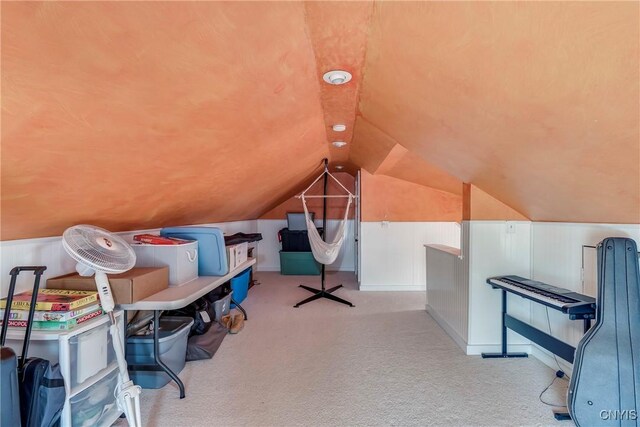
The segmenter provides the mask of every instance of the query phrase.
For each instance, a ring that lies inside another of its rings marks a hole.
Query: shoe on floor
[[[230,313],[221,317],[220,322],[223,326],[229,330],[230,329],[231,329],[233,323],[233,319]]]
[[[244,325],[244,315],[240,313],[235,315],[234,314],[232,323],[230,328],[229,329],[229,333],[232,334],[236,334],[243,329]]]

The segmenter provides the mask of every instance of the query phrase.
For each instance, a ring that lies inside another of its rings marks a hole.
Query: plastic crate
[[[215,321],[220,322],[223,316],[229,314],[231,306],[231,299],[233,295],[233,291],[232,291],[226,295],[221,297],[213,303],[215,316]]]
[[[245,299],[248,293],[249,284],[251,272],[251,268],[249,267],[236,277],[232,278],[230,282],[234,301],[239,304]],[[231,308],[235,308],[235,304],[231,304]]]
[[[315,259],[312,252],[292,252],[280,251],[280,270],[282,275],[319,275],[321,272],[321,265]]]
[[[174,373],[179,374],[184,367],[186,360],[187,341],[193,319],[187,317],[169,316],[160,319],[160,330],[159,347],[161,359]],[[154,364],[153,334],[148,335],[132,336],[127,339],[127,362],[131,364]],[[141,387],[155,389],[163,387],[170,381],[170,377],[163,371],[134,371],[130,370],[129,373],[132,381]]]

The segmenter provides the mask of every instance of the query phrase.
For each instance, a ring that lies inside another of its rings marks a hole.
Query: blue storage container
[[[248,291],[249,283],[251,272],[251,266],[237,276],[231,279],[231,286],[234,302],[240,303],[246,298]],[[231,304],[231,308],[235,308],[235,304]]]
[[[228,266],[224,236],[221,230],[215,227],[170,227],[161,229],[160,234],[164,236],[198,241],[198,274],[201,276],[222,276],[228,273]]]

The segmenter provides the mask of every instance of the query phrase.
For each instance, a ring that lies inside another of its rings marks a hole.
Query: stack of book
[[[83,291],[52,289],[41,289],[38,293],[32,329],[45,330],[69,330],[80,324],[89,320],[103,315],[104,313],[99,303],[97,291]],[[8,325],[12,327],[26,327],[32,298],[32,290],[14,295]],[[7,304],[6,297],[0,301],[0,325],[2,324]]]

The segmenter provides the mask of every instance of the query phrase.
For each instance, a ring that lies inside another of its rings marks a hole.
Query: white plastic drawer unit
[[[110,323],[106,323],[95,328],[72,337],[69,340],[70,380],[70,385],[72,389],[79,386],[111,365],[117,364],[111,336],[109,332]]]
[[[113,349],[111,336],[109,332],[110,324],[107,316],[102,316],[97,326],[92,320],[69,331],[41,331],[33,330],[28,351],[28,357],[40,357],[55,363],[60,363],[62,372],[65,378],[65,384],[72,392],[79,387],[83,387],[84,382],[99,374],[109,366],[116,364],[115,353]],[[8,345],[20,351],[22,346],[21,340],[7,339]],[[93,326],[87,329],[86,325]]]
[[[120,411],[118,409],[114,391],[119,382],[119,373],[117,368],[114,368],[103,380],[94,384],[90,387],[70,398],[71,422],[72,427],[110,426],[119,415]]]
[[[28,353],[28,357],[40,357],[59,364],[64,378],[67,397],[61,419],[61,427],[70,427],[74,425],[100,425],[101,421],[97,424],[85,424],[75,417],[75,409],[71,402],[80,408],[80,398],[84,395],[83,405],[90,401],[88,397],[92,389],[95,396],[103,390],[103,384],[110,383],[109,399],[114,402],[113,391],[117,381],[118,369],[110,331],[111,320],[105,315],[81,324],[68,331],[32,330]],[[24,329],[10,328],[7,335],[7,346],[12,347],[16,353],[20,354],[24,333]],[[106,425],[110,425],[117,420],[120,413],[117,407],[113,408],[109,407],[101,416]],[[118,331],[121,340],[124,344],[124,329],[122,325],[122,311],[115,311],[118,322]],[[85,410],[83,416],[88,417],[89,410]],[[107,406],[106,398],[104,398],[103,407]]]
[[[136,254],[136,267],[158,267],[169,266],[169,286],[179,286],[197,279],[198,275],[198,241],[177,245],[132,244],[132,246]]]

